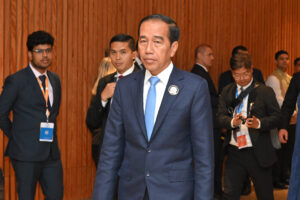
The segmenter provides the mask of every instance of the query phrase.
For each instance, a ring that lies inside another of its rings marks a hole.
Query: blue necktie
[[[154,125],[155,103],[156,105],[156,85],[159,81],[159,78],[154,76],[153,76],[149,79],[150,85],[150,87],[147,96],[145,111],[145,121],[147,134],[148,140],[149,141],[151,137]]]

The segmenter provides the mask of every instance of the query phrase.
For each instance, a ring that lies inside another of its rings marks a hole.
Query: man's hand
[[[244,118],[240,112],[239,114],[238,114],[233,117],[233,122],[232,120],[233,127],[235,127],[239,126],[242,122],[242,119],[241,121],[240,117]]]
[[[108,83],[104,89],[101,94],[101,99],[102,101],[107,102],[107,100],[113,96],[116,84],[115,82],[111,82],[113,83]]]
[[[254,116],[252,118],[248,118],[246,121],[246,126],[249,128],[255,128],[255,129],[259,128],[259,119]]]
[[[288,137],[288,131],[285,129],[280,129],[278,133],[280,142],[283,143],[287,143]]]

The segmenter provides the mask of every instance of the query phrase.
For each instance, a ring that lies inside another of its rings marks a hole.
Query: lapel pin
[[[168,89],[169,94],[172,95],[177,95],[179,93],[179,89],[177,85],[170,85]]]

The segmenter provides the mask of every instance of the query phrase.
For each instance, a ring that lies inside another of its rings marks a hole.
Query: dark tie
[[[118,78],[121,79],[125,77],[123,75],[119,75]]]
[[[44,91],[45,91],[45,86],[46,88],[45,83],[46,76],[44,75],[40,75],[39,78],[41,80]]]
[[[45,88],[46,88],[45,82],[46,76],[44,75],[40,75],[39,78],[41,80],[43,89],[44,89],[44,93],[45,92]],[[48,103],[47,103],[49,110],[51,110],[51,106],[49,98],[49,94],[48,96]]]

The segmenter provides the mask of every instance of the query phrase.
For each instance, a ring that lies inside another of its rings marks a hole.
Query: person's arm
[[[206,82],[202,80],[202,84],[198,88],[197,92],[194,97],[192,104],[191,113],[191,139],[193,151],[193,155],[195,171],[194,200],[209,200],[213,199],[213,180],[214,159],[213,138],[212,115],[208,88]]]
[[[295,74],[291,80],[290,84],[285,97],[281,110],[281,121],[279,129],[279,138],[282,143],[286,143],[288,139],[288,133],[287,128],[288,128],[291,117],[295,109],[296,104],[298,96],[300,91],[297,85],[298,82],[300,82],[296,80],[300,78],[300,74],[298,73],[296,74]]]
[[[300,74],[296,74],[292,78],[286,94],[281,110],[281,121],[280,128],[283,129],[287,129],[289,125],[290,119],[295,109],[297,101],[298,96],[300,91],[297,84],[299,84],[299,79],[298,81],[296,80],[300,78]]]
[[[104,78],[99,80],[99,83],[97,88],[97,92],[95,96],[93,96],[89,107],[87,113],[86,119],[86,123],[88,127],[91,131],[98,128],[101,124],[104,117],[105,119],[107,116],[108,109],[106,109],[110,106],[107,104],[111,102],[106,98],[103,101],[101,95],[111,83],[109,83],[108,84],[106,78]],[[114,83],[112,83],[112,84],[116,84]]]
[[[255,116],[255,113],[252,114],[259,119],[260,123],[260,125],[259,129],[263,131],[267,131],[274,128],[277,128],[279,123],[280,123],[280,109],[277,101],[275,95],[274,91],[270,88],[269,87],[265,87],[259,92],[259,96],[255,97],[260,99],[256,102],[263,102],[266,109],[266,115],[262,117],[259,118],[259,116]],[[257,128],[259,127],[254,127]]]
[[[0,98],[0,127],[3,131],[6,136],[10,138],[11,137],[11,133],[12,123],[9,117],[10,112],[17,97],[18,90],[18,86],[16,82],[16,80],[14,80],[13,76],[10,76],[6,78]]]
[[[110,108],[110,111],[108,119],[106,123],[106,127],[105,131],[103,144],[99,163],[96,175],[92,200],[113,200],[115,192],[115,188],[117,181],[117,172],[120,167],[123,155],[125,140],[122,113],[120,94],[120,87],[117,85],[114,96],[114,99]]]
[[[279,107],[281,107],[283,102],[284,98],[282,95],[280,86],[280,82],[274,75],[270,75],[266,81],[266,85],[270,87],[274,90],[278,104],[279,104]]]

